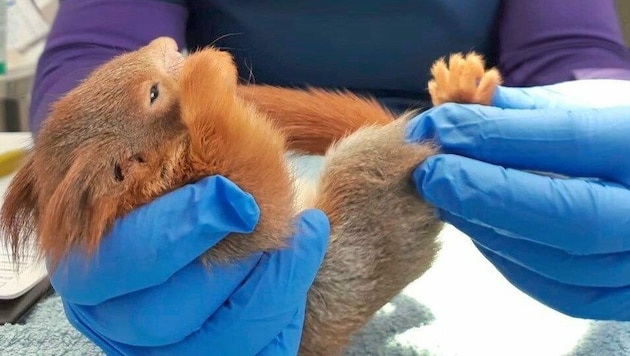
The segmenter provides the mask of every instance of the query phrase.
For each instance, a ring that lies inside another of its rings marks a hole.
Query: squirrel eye
[[[158,84],[156,83],[151,86],[150,93],[150,102],[151,104],[158,98],[159,94]]]

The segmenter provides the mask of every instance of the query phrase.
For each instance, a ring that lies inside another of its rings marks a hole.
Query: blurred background
[[[37,59],[43,48],[45,36],[57,10],[59,0],[0,0],[1,5],[6,5],[4,12],[0,14],[0,28],[4,27],[4,34],[0,38],[0,48],[6,48],[5,56],[6,64],[5,73],[0,74],[0,132],[28,131],[28,108],[30,91],[32,84],[33,74]],[[623,28],[626,41],[630,47],[630,0],[617,0],[618,9]]]
[[[626,44],[630,45],[630,0],[616,0],[620,19],[623,27],[625,39],[626,39]]]
[[[0,74],[0,131],[28,131],[27,119],[29,99],[35,66],[38,58],[43,49],[45,37],[54,18],[58,5],[58,0],[0,0],[0,27],[2,34],[0,38],[0,60],[5,63],[4,73]]]

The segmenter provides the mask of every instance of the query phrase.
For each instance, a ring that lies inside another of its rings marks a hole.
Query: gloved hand
[[[322,261],[328,240],[329,226],[326,216],[318,210],[309,210],[301,214],[297,221],[297,232],[288,248],[270,253],[260,253],[228,266],[214,267],[208,271],[196,258],[230,232],[250,233],[258,222],[259,210],[252,196],[243,192],[232,182],[220,176],[213,176],[169,193],[119,219],[110,233],[102,242],[94,256],[89,259],[72,254],[60,264],[51,277],[52,284],[61,297],[68,320],[81,332],[109,354],[154,354],[177,355],[208,354],[218,355],[297,354],[303,322],[306,294]]]
[[[443,219],[468,235],[481,252],[514,286],[553,309],[575,317],[618,320],[630,320],[630,167],[628,160],[630,148],[630,81],[578,81],[535,88],[499,88],[494,98],[494,107],[448,104],[430,109],[412,120],[408,127],[407,140],[435,139],[444,152],[428,159],[413,173],[419,194],[437,207]]]

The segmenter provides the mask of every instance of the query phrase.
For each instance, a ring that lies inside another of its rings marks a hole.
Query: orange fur
[[[314,88],[302,90],[261,85],[243,85],[238,88],[239,95],[248,101],[254,103],[259,110],[267,115],[283,132],[287,137],[287,145],[289,149],[310,154],[324,154],[329,147],[340,139],[361,128],[370,125],[386,125],[396,118],[386,109],[370,98],[364,98],[350,92],[339,91],[335,92]]]
[[[181,79],[181,118],[188,127],[190,136],[189,156],[185,161],[184,170],[191,173],[182,178],[185,183],[207,175],[216,174],[223,175],[254,196],[262,214],[254,232],[257,237],[255,241],[237,236],[230,236],[208,252],[210,259],[223,261],[248,255],[259,250],[277,249],[284,245],[284,241],[278,239],[290,236],[290,225],[293,212],[292,207],[293,193],[288,171],[283,155],[285,151],[284,137],[265,117],[236,95],[236,70],[228,53],[208,49],[191,54],[185,63]]]
[[[447,102],[468,103],[474,103],[486,105],[490,105],[494,89],[501,84],[502,79],[500,74],[496,68],[491,68],[485,71],[485,63],[483,57],[476,53],[472,52],[465,55],[458,53],[450,55],[448,65],[443,57],[432,64],[431,70],[432,78],[428,83],[428,87],[432,100],[433,105],[436,106]]]
[[[23,254],[25,249],[30,248],[31,238],[36,229],[35,223],[39,220],[38,216],[36,188],[36,184],[32,156],[32,154],[26,158],[26,162],[17,173],[12,180],[8,188],[8,193],[5,197],[1,212],[1,230],[3,241],[10,251],[16,262],[19,262],[19,257]]]

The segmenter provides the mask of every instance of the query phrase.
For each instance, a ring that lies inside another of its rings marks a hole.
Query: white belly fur
[[[317,190],[319,175],[323,167],[324,160],[324,156],[300,155],[289,153],[286,158],[290,173],[292,176],[295,193],[294,204],[296,211],[300,211],[311,208],[315,205],[315,199],[317,195]]]

